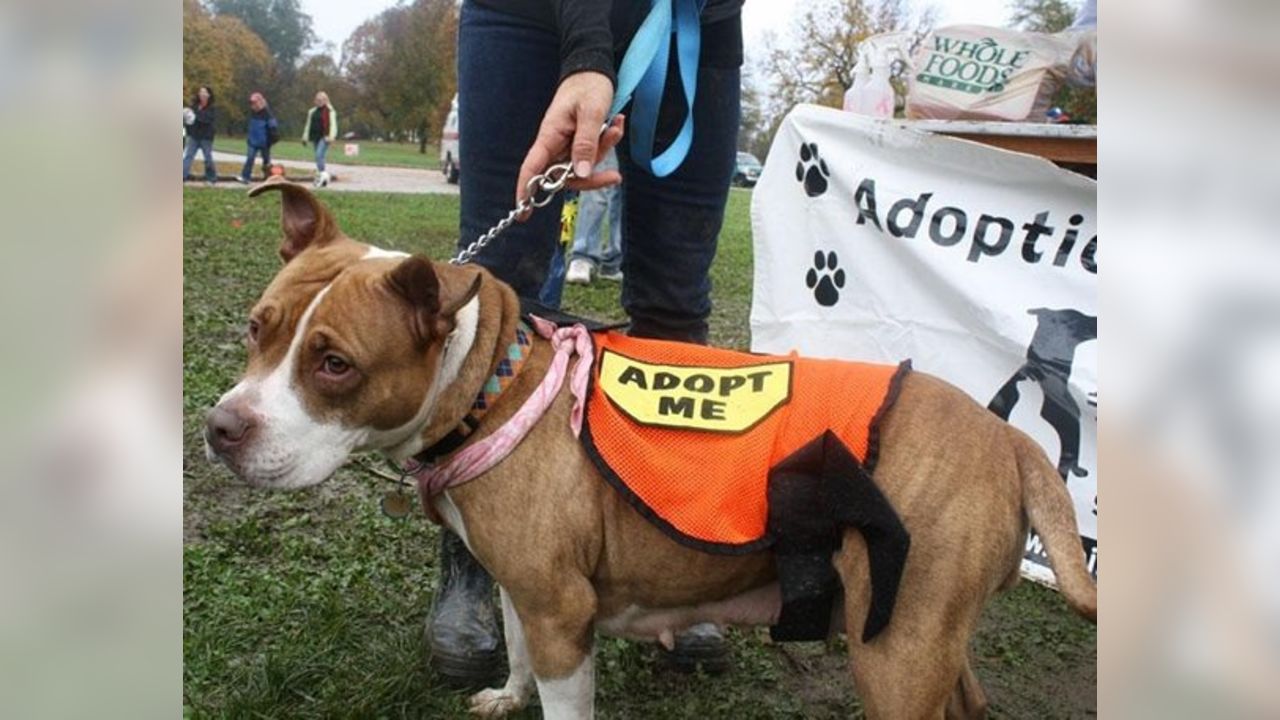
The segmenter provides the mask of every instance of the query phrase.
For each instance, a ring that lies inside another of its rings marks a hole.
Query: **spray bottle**
[[[879,118],[892,118],[894,114],[896,94],[890,80],[892,64],[896,59],[908,63],[907,52],[909,37],[906,33],[886,33],[866,39],[858,47],[854,84],[845,95],[844,110]]]
[[[844,93],[842,109],[849,112],[859,112],[859,98],[870,81],[871,71],[869,65],[864,59],[863,55],[859,52],[857,61],[854,67],[854,78],[852,86]]]

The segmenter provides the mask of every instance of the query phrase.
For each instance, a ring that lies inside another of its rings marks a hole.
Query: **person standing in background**
[[[336,111],[331,104],[325,91],[318,91],[315,96],[313,107],[308,111],[302,139],[304,146],[309,142],[314,144],[317,176],[316,185],[328,184],[321,179],[327,178],[325,158],[329,145],[336,140],[338,131]]]
[[[619,281],[623,279],[621,268],[622,258],[622,194],[620,185],[612,185],[581,193],[570,260],[564,280],[569,283],[590,284],[593,272],[601,279]],[[618,167],[616,152],[612,148],[595,167],[595,172],[616,171]],[[603,235],[603,223],[608,217],[609,235]]]
[[[216,184],[217,172],[212,155],[212,147],[215,134],[214,124],[216,119],[213,93],[208,86],[200,86],[191,106],[194,116],[188,125],[186,145],[183,156],[182,178],[184,182],[190,179],[190,171],[196,152],[200,150],[204,163],[204,175],[206,184],[211,185]]]
[[[246,158],[238,181],[245,184],[251,182],[252,168],[255,157],[260,153],[262,158],[263,178],[269,177],[270,168],[270,148],[278,139],[278,125],[263,94],[259,92],[255,92],[250,95],[249,101],[251,112],[248,120]]]

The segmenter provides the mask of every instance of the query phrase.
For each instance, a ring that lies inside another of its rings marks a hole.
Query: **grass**
[[[379,142],[371,140],[361,140],[349,141],[339,140],[330,146],[327,156],[327,162],[341,164],[400,167],[439,170],[439,144],[429,142],[424,153],[419,153],[417,143],[391,142]],[[314,160],[314,150],[312,146],[303,146],[298,137],[282,137],[272,149],[272,159],[305,161],[310,162]],[[244,155],[246,147],[244,138],[224,136],[218,136],[214,143],[215,150]],[[359,145],[359,155],[350,158],[343,154],[343,147],[348,141]]]
[[[184,671],[184,715],[197,718],[464,717],[464,696],[444,689],[426,667],[420,633],[436,578],[436,530],[419,513],[404,521],[386,519],[377,506],[388,485],[346,469],[321,487],[294,493],[267,493],[242,486],[203,458],[199,434],[204,411],[232,384],[244,361],[242,338],[246,312],[278,268],[279,202],[271,196],[250,201],[242,191],[184,190]],[[597,652],[599,715],[604,718],[831,718],[861,715],[847,678],[841,648],[817,644],[775,645],[762,641],[764,630],[733,631],[735,671],[718,678],[678,676],[658,670],[648,645],[602,639]],[[1057,594],[1025,582],[989,607],[973,647],[978,671],[988,689],[996,718],[1078,718],[1096,710],[1096,629],[1070,615]],[[457,196],[332,193],[324,198],[348,234],[389,247],[446,258],[457,236]],[[713,342],[747,348],[751,274],[749,192],[733,192],[714,269]],[[620,319],[616,283],[566,287],[566,309],[604,319]],[[541,717],[536,707],[518,717]]]

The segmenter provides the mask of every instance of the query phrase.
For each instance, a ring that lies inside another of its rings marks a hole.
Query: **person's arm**
[[[612,31],[610,25],[610,15],[612,3],[606,0],[550,0],[560,39],[561,80],[575,73],[586,71],[593,71],[605,75],[612,84],[616,84]]]
[[[329,107],[329,127],[328,140],[332,143],[336,141],[338,133],[338,123],[336,111],[331,104]]]
[[[593,173],[594,164],[623,136],[621,118],[602,134],[601,129],[612,101],[616,81],[610,22],[611,3],[603,0],[550,0],[556,20],[561,46],[561,83],[545,114],[537,136],[520,167],[516,190],[517,203],[527,196],[527,182],[551,164],[568,156],[572,161],[576,178],[567,184],[571,189],[588,190],[615,184],[622,180],[617,170]]]

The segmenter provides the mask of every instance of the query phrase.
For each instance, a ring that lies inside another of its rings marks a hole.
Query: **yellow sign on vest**
[[[650,364],[624,356],[606,349],[601,360],[598,383],[603,392],[629,417],[641,424],[686,429],[727,432],[741,432],[751,428],[789,400],[791,392],[791,362],[773,362],[729,368]]]

